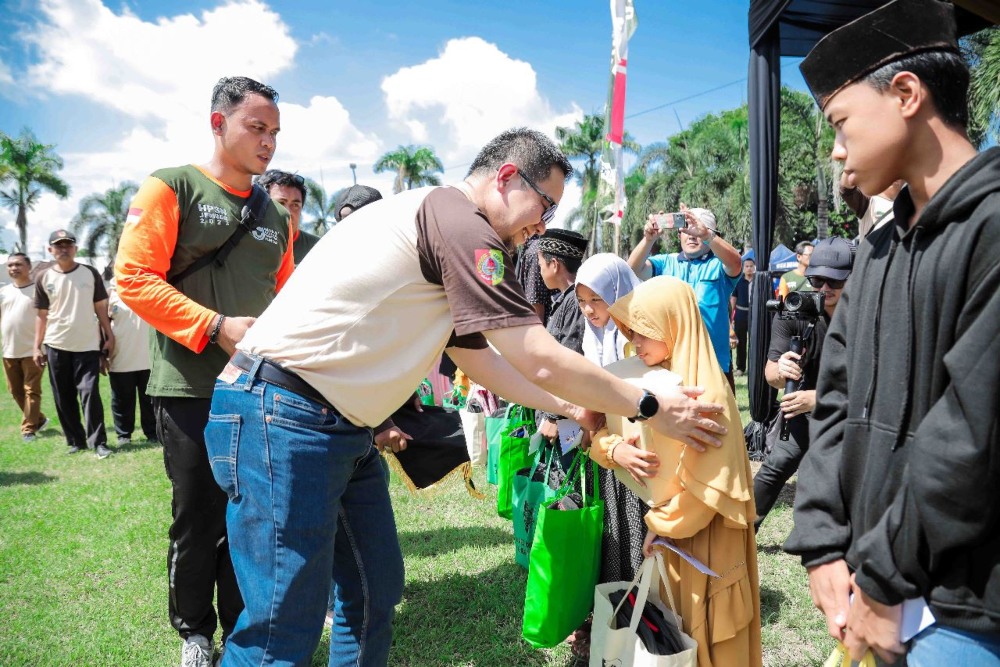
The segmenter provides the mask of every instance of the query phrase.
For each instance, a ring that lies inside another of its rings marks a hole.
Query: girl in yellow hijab
[[[650,279],[618,301],[609,309],[614,322],[647,366],[660,366],[681,376],[681,385],[704,387],[703,400],[727,406],[720,420],[727,429],[721,447],[699,452],[657,433],[646,441],[648,451],[642,457],[653,465],[634,468],[633,475],[657,478],[645,521],[648,529],[643,551],[650,556],[654,537],[662,536],[707,565],[719,578],[703,574],[672,551],[665,552],[668,578],[686,632],[698,642],[698,667],[758,667],[762,665],[758,579],[751,475],[736,400],[718,363],[692,288],[681,280],[667,276]],[[595,436],[591,455],[599,464],[611,468],[636,459],[635,437],[627,441],[604,430]]]

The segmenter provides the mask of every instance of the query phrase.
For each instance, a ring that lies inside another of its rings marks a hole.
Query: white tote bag
[[[697,642],[685,633],[670,591],[662,554],[658,552],[652,557],[646,558],[632,582],[611,582],[597,585],[595,589],[595,604],[591,640],[590,667],[697,667]],[[647,599],[658,608],[665,618],[675,623],[685,648],[682,652],[672,655],[654,655],[647,650],[636,632]],[[610,601],[609,595],[618,591],[629,590],[638,585],[636,602],[629,627],[618,628],[614,620],[618,610]],[[661,577],[665,583],[670,609],[663,604],[659,594]]]
[[[466,441],[470,461],[473,466],[486,465],[486,448],[485,413],[481,412],[470,412],[463,408],[459,412]]]

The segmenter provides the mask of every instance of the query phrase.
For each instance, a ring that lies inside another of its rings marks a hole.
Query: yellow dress
[[[670,550],[665,553],[668,577],[686,632],[698,642],[698,667],[760,667],[762,663],[758,575],[753,521],[755,516],[751,474],[736,401],[718,363],[699,312],[694,292],[686,283],[671,277],[658,277],[646,282],[611,306],[611,315],[621,331],[631,339],[632,331],[666,342],[670,353],[662,366],[682,376],[682,385],[705,388],[701,399],[726,406],[719,420],[728,430],[721,447],[699,452],[658,433],[646,445],[657,453],[661,464],[657,475],[669,477],[651,501],[646,523],[652,532],[668,538],[720,575],[719,579],[703,574]],[[612,445],[622,439],[604,430],[596,435],[590,456],[602,466],[616,468],[607,455]]]

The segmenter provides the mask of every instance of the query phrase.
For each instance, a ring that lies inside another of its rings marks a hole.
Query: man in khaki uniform
[[[37,431],[48,421],[41,412],[41,369],[33,360],[35,322],[37,311],[34,304],[34,283],[29,279],[30,259],[22,253],[13,253],[7,259],[7,270],[12,282],[0,289],[0,337],[2,341],[3,364],[9,391],[23,413],[21,432],[24,441],[29,442],[35,439]]]

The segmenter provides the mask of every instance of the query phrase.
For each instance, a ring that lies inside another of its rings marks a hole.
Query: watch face
[[[654,395],[650,393],[645,393],[639,403],[639,414],[644,418],[649,418],[655,415],[659,407],[658,401]]]

